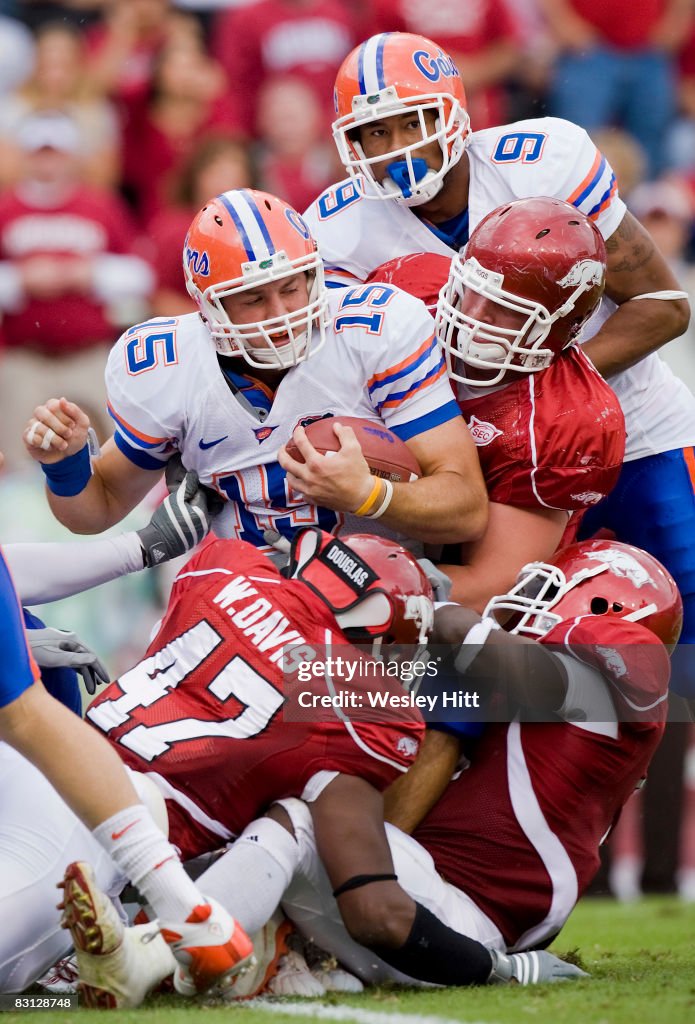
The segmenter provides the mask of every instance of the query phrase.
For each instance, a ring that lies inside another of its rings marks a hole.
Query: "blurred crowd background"
[[[0,446],[8,460],[0,478],[0,536],[4,541],[68,539],[42,500],[42,476],[24,454],[20,435],[37,402],[64,394],[84,406],[102,439],[110,435],[102,374],[108,350],[125,327],[151,316],[171,316],[194,309],[182,283],[181,248],[190,219],[205,199],[226,189],[251,186],[278,194],[302,211],[324,187],[344,176],[330,135],[334,74],[348,51],[375,31],[402,30],[430,36],[452,55],[462,74],[473,130],[544,115],[563,116],[586,128],[615,169],[622,198],[652,234],[695,304],[695,0],[325,0],[0,0]],[[679,892],[695,902],[695,748],[682,724],[662,756],[666,781],[645,798],[645,812],[634,801],[615,846],[611,885],[620,898],[636,898],[641,888]],[[105,656],[114,675],[139,657],[165,590],[165,580],[146,573],[43,610],[51,624],[72,627]],[[695,390],[695,326],[666,348],[663,357]],[[129,522],[141,526],[147,512],[137,509]],[[679,828],[683,798],[690,811]]]

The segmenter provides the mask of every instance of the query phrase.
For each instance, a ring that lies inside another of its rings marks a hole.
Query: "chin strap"
[[[640,299],[674,300],[688,299],[689,297],[685,291],[671,290],[665,290],[661,291],[646,293],[639,295],[633,296],[627,301],[632,301]]]

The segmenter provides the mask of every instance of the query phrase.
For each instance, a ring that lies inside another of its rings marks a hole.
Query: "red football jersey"
[[[601,663],[619,720],[616,739],[566,722],[534,723],[516,721],[488,726],[477,745],[471,766],[452,784],[413,835],[431,854],[442,877],[466,893],[498,926],[509,948],[526,948],[543,942],[559,931],[599,867],[599,846],[643,775],[663,733],[670,665],[665,646],[643,627],[623,620],[586,617],[578,630],[576,621],[559,624],[542,642],[565,645],[565,652],[586,663],[588,644],[592,644],[596,667]]]
[[[622,464],[625,446],[625,429],[623,413],[615,395],[579,347],[571,347],[542,372],[520,376],[496,391],[458,401],[477,447],[490,499],[501,504],[532,508],[539,506],[570,510],[586,509],[599,501],[615,486]]]
[[[506,384],[493,391],[481,391],[452,381],[452,387],[475,442],[491,502],[526,508],[547,507],[570,511],[583,511],[600,501],[615,485],[623,462],[626,432],[623,413],[615,394],[580,348],[573,346],[563,352],[547,369],[531,374],[509,374]],[[449,259],[438,255],[419,253],[389,261],[372,271],[367,280],[391,282],[421,299],[432,312],[449,272]]]
[[[282,716],[285,699],[283,656],[290,646],[300,651],[352,650],[325,604],[302,583],[284,580],[264,555],[241,541],[215,540],[192,557],[174,583],[166,615],[143,660],[104,691],[91,705],[86,717],[106,733],[127,766],[151,776],[167,800],[171,839],[186,859],[222,845],[279,798],[301,795],[311,777],[323,770],[359,776],[382,790],[414,760],[424,726],[419,712],[412,708],[399,709],[396,722],[383,716],[380,724],[350,721],[348,711],[325,710],[310,721],[288,721]]]
[[[59,205],[47,207],[27,202],[18,191],[10,190],[0,198],[0,260],[10,261],[18,268],[25,260],[46,255],[62,262],[84,257],[90,259],[107,254],[130,254],[136,252],[137,231],[125,204],[112,193],[80,186]],[[72,353],[95,343],[113,340],[117,333],[105,302],[95,295],[76,291],[67,291],[49,298],[28,297],[19,309],[5,314],[3,327],[7,347],[29,348],[50,356]]]

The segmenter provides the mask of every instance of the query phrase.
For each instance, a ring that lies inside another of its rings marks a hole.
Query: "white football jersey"
[[[268,410],[259,410],[233,393],[222,372],[208,330],[196,313],[170,319],[155,319],[128,329],[111,350],[106,372],[109,410],[115,422],[115,440],[120,450],[139,467],[158,469],[178,450],[187,469],[196,470],[202,483],[212,487],[225,499],[225,507],[213,522],[217,536],[245,540],[264,548],[263,531],[271,528],[290,538],[298,527],[315,524],[329,531],[390,532],[370,520],[313,506],[291,491],[277,459],[278,449],[289,440],[296,426],[331,415],[357,416],[384,423],[404,441],[460,415],[433,332],[433,320],[422,302],[392,286],[366,285],[355,288],[333,290],[329,297],[333,317],[325,345],[309,359],[288,370],[277,389]],[[254,373],[241,357],[224,361],[238,374]]]
[[[537,118],[473,133],[466,151],[470,169],[468,212],[470,234],[486,215],[504,203],[521,198],[549,196],[570,202],[594,221],[606,239],[615,232],[627,208],[618,193],[614,172],[585,131],[572,123],[558,118]],[[350,178],[324,191],[303,215],[318,244],[326,265],[327,279],[344,284],[364,280],[379,264],[409,253],[425,251],[451,256],[452,249],[409,208],[394,202],[363,198]],[[695,398],[655,353],[609,380],[622,405],[627,427],[626,460],[695,444]],[[600,319],[594,318],[584,333],[584,341],[599,328]]]

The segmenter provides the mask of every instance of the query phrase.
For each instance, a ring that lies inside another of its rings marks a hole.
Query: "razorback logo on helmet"
[[[604,275],[604,266],[597,261],[591,260],[582,260],[572,266],[566,276],[557,282],[559,286],[565,288],[576,287],[580,285],[589,286],[602,283]]]
[[[610,572],[619,577],[626,578],[638,589],[647,584],[656,586],[655,581],[641,564],[627,552],[620,550],[609,548],[599,551],[586,553],[587,560],[604,563],[608,565]]]
[[[210,263],[207,251],[200,252],[195,249],[186,247],[186,262],[193,273],[203,277],[209,276],[210,272]]]
[[[413,63],[428,81],[436,82],[443,78],[460,78],[460,74],[453,61],[441,48],[435,58],[426,50],[420,49],[413,52]]]
[[[615,678],[620,678],[627,675],[627,667],[625,661],[616,649],[602,646],[596,644],[595,649],[596,655],[601,658],[611,676]]]
[[[476,446],[487,446],[497,437],[501,435],[503,431],[497,428],[491,423],[479,420],[475,415],[472,415],[468,424],[469,430]]]

